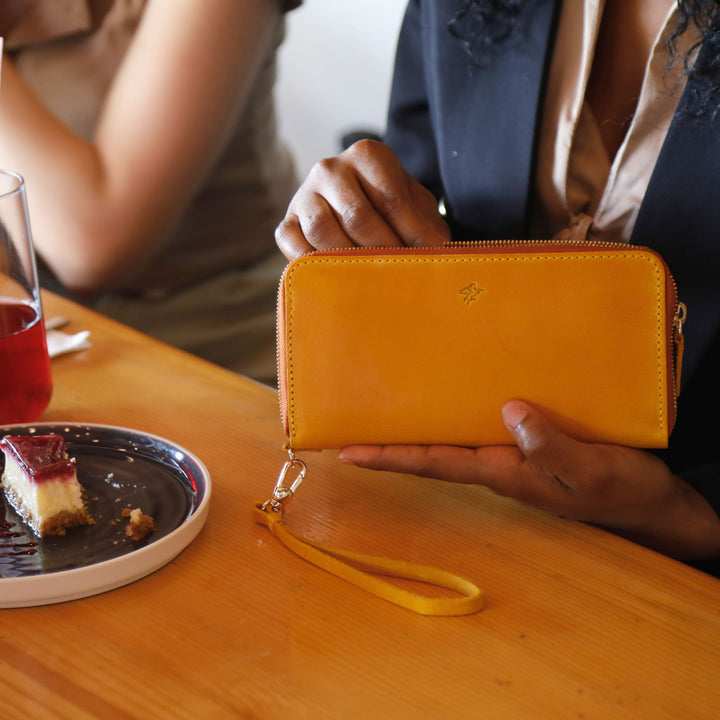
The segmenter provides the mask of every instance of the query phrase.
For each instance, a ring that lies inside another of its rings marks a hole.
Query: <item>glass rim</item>
[[[0,190],[0,199],[12,196],[23,191],[25,184],[24,178],[18,173],[14,171],[0,168],[0,177],[7,177],[12,178],[16,181],[16,185],[7,190]]]

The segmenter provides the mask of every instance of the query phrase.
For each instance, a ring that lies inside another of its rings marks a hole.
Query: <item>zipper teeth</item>
[[[362,254],[369,252],[384,252],[389,254],[409,252],[432,253],[456,249],[482,247],[532,247],[536,246],[551,247],[593,248],[624,249],[632,250],[641,248],[623,242],[603,241],[586,241],[550,239],[530,240],[516,239],[518,240],[482,240],[449,242],[437,247],[385,246],[359,246],[331,249],[315,250],[306,254],[311,255]]]
[[[632,246],[622,242],[583,240],[585,241],[571,240],[544,239],[538,240],[529,240],[518,239],[509,241],[499,240],[487,240],[465,241],[455,242],[444,245],[443,248],[485,246],[527,246],[531,245],[552,246],[571,246],[580,248],[585,247],[631,248],[637,246]]]
[[[278,402],[281,419],[284,427],[286,426],[288,413],[287,390],[288,385],[286,376],[286,361],[281,362],[280,352],[281,340],[284,347],[284,338],[281,338],[281,326],[280,321],[282,318],[284,326],[286,314],[283,301],[284,297],[284,272],[282,278],[278,286],[276,297],[276,360],[278,395]]]

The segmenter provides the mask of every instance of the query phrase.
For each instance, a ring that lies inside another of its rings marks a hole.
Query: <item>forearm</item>
[[[113,239],[122,237],[119,231],[104,235],[101,219],[107,216],[107,203],[103,200],[105,176],[102,159],[97,147],[76,135],[54,117],[26,85],[12,64],[4,57],[2,73],[2,92],[0,104],[0,152],[4,165],[21,173],[25,178],[28,189],[28,201],[36,249],[56,271],[61,280],[72,286],[75,279],[94,277],[93,264],[120,251],[110,246]],[[102,256],[95,261],[94,256],[100,243],[93,241],[103,237]],[[63,259],[56,258],[64,249]]]

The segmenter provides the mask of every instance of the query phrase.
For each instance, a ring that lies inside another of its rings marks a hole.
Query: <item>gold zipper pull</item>
[[[682,329],[686,320],[687,316],[687,308],[685,304],[681,302],[678,302],[675,312],[673,320],[673,325],[676,329],[678,334],[682,336]]]
[[[684,303],[678,302],[673,319],[673,331],[675,383],[675,393],[677,398],[680,394],[683,356],[684,352],[684,339],[683,328],[687,315],[687,308]]]
[[[291,500],[299,486],[302,482],[307,472],[307,466],[303,461],[296,458],[292,449],[288,443],[284,447],[288,454],[288,459],[284,464],[279,474],[271,497],[263,503],[257,507],[266,512],[270,511],[282,514],[286,504]]]

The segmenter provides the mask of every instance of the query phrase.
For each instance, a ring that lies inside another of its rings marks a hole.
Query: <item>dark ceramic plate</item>
[[[79,480],[86,491],[89,510],[95,521],[94,525],[71,529],[65,536],[38,539],[20,518],[0,493],[0,608],[44,604],[82,597],[123,585],[156,570],[177,555],[198,533],[206,519],[211,487],[208,473],[202,462],[190,452],[162,438],[128,429],[110,426],[67,423],[37,424],[0,427],[0,434],[60,434],[65,440],[69,456],[76,459]],[[125,536],[126,521],[122,516],[123,508],[137,508],[154,518],[155,530],[139,542]]]

